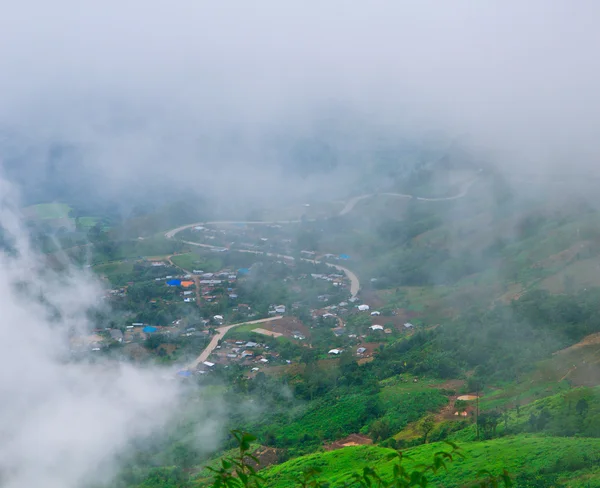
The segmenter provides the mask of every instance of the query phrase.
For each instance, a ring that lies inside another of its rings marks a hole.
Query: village
[[[178,376],[188,377],[194,374],[206,375],[223,367],[239,365],[251,376],[260,371],[273,372],[298,362],[303,350],[310,349],[322,360],[333,360],[345,353],[353,355],[360,363],[369,362],[383,345],[397,339],[399,335],[412,333],[414,326],[401,311],[375,309],[358,298],[347,275],[332,263],[352,260],[347,254],[319,253],[311,248],[301,249],[290,227],[277,224],[255,224],[230,223],[221,225],[197,225],[182,231],[179,237],[198,244],[166,256],[141,257],[135,261],[131,272],[121,279],[124,285],[107,289],[104,297],[121,316],[116,326],[100,327],[88,335],[72,337],[72,351],[79,353],[118,350],[133,360],[151,360],[154,356],[163,362],[179,365]],[[294,254],[301,259],[291,259],[288,254]]]

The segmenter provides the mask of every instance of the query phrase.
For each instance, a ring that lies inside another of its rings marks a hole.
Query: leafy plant
[[[439,451],[435,453],[431,464],[419,464],[412,469],[407,469],[403,461],[410,458],[399,451],[390,454],[387,460],[398,460],[393,466],[392,480],[383,479],[373,466],[366,466],[361,473],[353,473],[351,482],[344,486],[360,488],[392,488],[425,487],[430,486],[428,477],[448,468],[448,463],[453,462],[456,457],[463,457],[457,445],[450,442],[445,442],[451,447],[451,451]],[[265,479],[258,474],[257,469],[259,462],[256,456],[249,453],[251,442],[257,439],[253,435],[239,431],[231,431],[239,447],[239,454],[233,457],[222,459],[220,469],[208,468],[216,474],[211,488],[264,488]],[[472,487],[485,488],[512,487],[513,483],[507,471],[497,476],[487,470],[483,470],[478,473],[479,480]],[[311,468],[302,475],[297,481],[297,487],[302,488],[329,488],[329,483],[319,480],[319,476],[324,473],[318,468]]]

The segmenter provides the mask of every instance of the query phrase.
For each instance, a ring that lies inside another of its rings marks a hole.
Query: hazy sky
[[[133,184],[138,192],[145,178],[199,188],[226,175],[228,197],[245,186],[249,198],[286,192],[292,185],[274,170],[262,138],[281,129],[293,134],[309,134],[325,107],[343,106],[362,115],[364,125],[399,137],[434,129],[464,141],[506,167],[546,169],[556,164],[569,170],[588,171],[598,168],[599,96],[600,77],[597,62],[599,2],[591,1],[367,1],[179,1],[101,0],[5,1],[0,10],[0,128],[19,131],[31,143],[70,142],[82,149],[80,164],[92,169],[106,189]],[[0,180],[0,223],[19,236],[23,253],[16,261],[0,256],[0,333],[4,336],[0,380],[3,401],[0,407],[0,468],[15,468],[10,486],[75,486],[126,447],[129,438],[159,427],[167,418],[147,412],[171,411],[176,392],[161,386],[154,372],[125,369],[112,375],[93,376],[101,390],[90,388],[91,371],[67,368],[55,354],[60,345],[41,309],[17,297],[12,287],[25,273],[67,317],[65,324],[84,323],[83,310],[96,301],[98,288],[88,275],[76,272],[60,285],[34,272],[40,258],[30,251],[13,207],[18,201]],[[216,139],[225,145],[230,128],[239,131],[240,150],[225,154],[208,150]],[[356,134],[344,145],[349,153],[369,145]]]
[[[171,2],[57,0],[13,2],[2,9],[0,24],[0,122],[17,126],[32,138],[72,140],[86,149],[85,164],[104,170],[109,180],[121,181],[141,172],[165,177],[165,172],[183,184],[232,167],[257,170],[256,179],[271,182],[272,172],[262,164],[266,158],[259,137],[285,123],[299,133],[312,124],[321,107],[334,101],[360,111],[368,122],[401,133],[431,129],[444,131],[490,153],[491,158],[506,164],[545,166],[560,163],[595,167],[600,110],[597,87],[600,81],[595,59],[600,33],[595,24],[600,8],[594,1],[454,1],[299,2],[295,1],[213,2],[182,0]],[[229,158],[207,154],[198,147],[199,133],[211,140],[233,125],[245,135],[243,155]],[[243,185],[249,175],[238,171],[232,178],[232,185]],[[165,171],[165,160],[172,164],[170,171]]]

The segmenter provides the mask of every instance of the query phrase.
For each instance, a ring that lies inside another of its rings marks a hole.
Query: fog
[[[39,173],[47,164],[47,147],[57,143],[78,149],[65,165],[77,168],[72,184],[93,179],[105,194],[166,185],[221,195],[224,188],[246,200],[291,198],[336,189],[348,192],[372,157],[371,150],[383,141],[421,140],[433,131],[443,141],[458,140],[469,152],[501,166],[541,170],[567,165],[570,170],[587,171],[596,167],[597,150],[595,142],[600,114],[596,89],[600,77],[593,61],[599,35],[594,24],[599,8],[595,2],[454,2],[450,4],[379,1],[360,6],[334,1],[323,4],[300,2],[227,2],[216,5],[208,2],[146,3],[135,0],[83,6],[76,1],[60,0],[56,2],[21,2],[4,8],[0,26],[0,114],[0,123],[5,130],[4,153],[9,145]],[[297,175],[287,164],[293,142],[323,137],[336,153],[334,168],[312,168],[309,174]]]
[[[59,276],[46,270],[43,260],[30,247],[19,214],[19,188],[33,200],[55,170],[65,177],[65,186],[111,198],[128,196],[135,199],[160,191],[175,194],[191,191],[214,198],[213,205],[255,202],[267,205],[326,194],[328,198],[361,195],[354,189],[374,161],[373,151],[383,144],[420,147],[432,140],[442,148],[458,144],[464,152],[510,172],[538,173],[567,172],[586,176],[597,171],[600,118],[599,71],[594,62],[600,35],[596,25],[600,6],[592,1],[433,2],[375,1],[353,5],[347,2],[207,2],[184,0],[173,3],[110,0],[86,5],[74,0],[14,2],[3,6],[0,19],[0,154],[17,186],[0,181],[0,225],[9,233],[16,254],[0,256],[1,355],[0,460],[4,486],[17,488],[36,485],[74,487],[91,478],[101,480],[109,476],[131,441],[163,427],[179,404],[180,390],[158,372],[121,365],[109,369],[65,363],[67,331],[87,327],[86,309],[97,304],[101,288],[89,272],[72,269]],[[331,165],[310,164],[310,155],[290,163],[296,143],[323,138],[332,152]],[[201,436],[216,439],[217,421],[211,421]],[[52,163],[48,154],[58,146],[61,150]],[[398,166],[413,164],[399,154]],[[26,294],[14,284],[27,282]],[[36,296],[44,296],[47,305],[38,305]]]
[[[45,259],[30,247],[16,207],[19,200],[15,189],[0,179],[0,219],[2,234],[14,252],[0,254],[0,298],[1,318],[0,389],[3,400],[0,406],[0,484],[8,488],[19,488],[36,485],[65,488],[107,483],[130,452],[132,443],[163,431],[176,414],[181,419],[183,388],[168,370],[149,367],[145,368],[99,359],[91,363],[70,361],[69,333],[89,334],[92,328],[86,311],[100,305],[101,287],[95,275],[70,267],[58,273],[48,269]],[[196,402],[195,418],[200,419],[204,414],[205,420],[187,433],[191,442],[198,443],[200,453],[214,448],[219,439],[220,416],[207,416],[208,405]]]

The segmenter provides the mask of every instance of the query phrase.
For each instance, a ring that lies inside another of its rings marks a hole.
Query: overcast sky
[[[48,2],[26,0],[3,6],[0,22],[0,122],[17,126],[34,137],[69,139],[88,148],[87,163],[110,170],[112,180],[129,179],[134,171],[163,172],[165,158],[197,174],[206,168],[206,159],[198,155],[196,140],[199,133],[215,134],[234,123],[249,139],[245,161],[235,160],[236,167],[259,168],[262,153],[252,154],[252,140],[284,122],[301,132],[325,104],[336,102],[360,111],[370,121],[398,131],[434,129],[447,132],[451,138],[460,133],[470,145],[490,151],[490,157],[506,165],[527,163],[541,168],[566,163],[595,167],[600,113],[598,87],[600,80],[595,61],[600,35],[596,23],[600,7],[595,1],[430,1],[310,2],[300,1],[207,2],[195,0],[152,2],[137,0],[90,2],[63,0]]]
[[[600,119],[598,54],[600,2],[592,1],[509,0],[437,1],[226,1],[56,0],[5,1],[0,9],[0,127],[18,131],[34,142],[70,142],[83,149],[81,164],[93,169],[107,188],[140,183],[146,173],[156,180],[203,188],[202,182],[237,170],[226,179],[235,189],[249,185],[249,197],[267,195],[264,185],[279,181],[269,165],[262,138],[283,126],[288,133],[304,134],[327,107],[343,105],[386,133],[401,137],[430,130],[457,136],[504,167],[546,169],[555,165],[582,172],[597,169]],[[67,318],[63,325],[86,324],[84,309],[96,302],[99,288],[88,274],[75,271],[64,280],[35,273],[41,258],[30,249],[14,208],[17,199],[0,179],[0,223],[18,238],[23,252],[16,260],[0,255],[0,295],[2,347],[0,389],[5,400],[0,409],[0,470],[14,470],[7,486],[77,487],[125,449],[130,439],[161,427],[177,403],[177,388],[163,385],[156,372],[124,369],[92,378],[93,370],[68,368],[56,355],[60,342],[42,308],[15,292],[14,283],[26,276]],[[243,134],[243,151],[232,151],[233,156],[203,152],[197,138],[219,139],[233,126]],[[354,149],[364,143],[354,136],[347,146]]]

